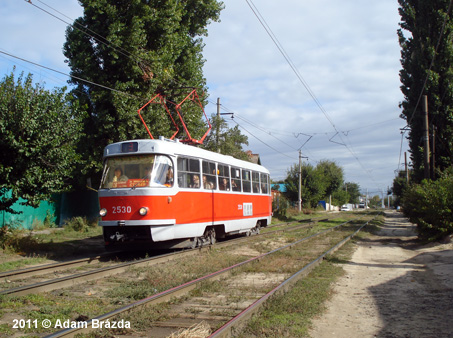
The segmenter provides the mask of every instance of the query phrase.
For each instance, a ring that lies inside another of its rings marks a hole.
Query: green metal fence
[[[74,192],[58,194],[53,195],[51,201],[42,201],[38,208],[23,205],[21,204],[25,201],[21,199],[12,206],[13,209],[21,214],[13,214],[1,211],[0,218],[0,227],[7,225],[26,229],[30,229],[39,224],[46,222],[52,222],[58,226],[62,226],[66,220],[78,216],[86,217],[89,219],[97,218],[99,207],[97,193],[93,191],[85,191],[81,192]]]

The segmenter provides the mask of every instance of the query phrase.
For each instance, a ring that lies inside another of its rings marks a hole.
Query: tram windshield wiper
[[[131,190],[135,190],[135,188],[148,178],[150,177],[150,174],[148,174],[143,177],[135,184],[131,187]]]

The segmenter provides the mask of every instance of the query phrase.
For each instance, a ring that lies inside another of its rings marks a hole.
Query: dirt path
[[[378,235],[357,243],[357,249],[349,263],[343,266],[347,273],[335,285],[333,298],[328,302],[326,312],[314,321],[311,338],[342,337],[348,338],[359,337],[372,337],[387,338],[406,337],[435,338],[453,337],[453,243],[439,244],[420,247],[416,245],[415,226],[407,221],[400,213],[387,212],[385,222]]]

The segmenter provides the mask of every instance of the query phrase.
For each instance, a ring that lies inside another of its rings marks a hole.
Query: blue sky
[[[208,116],[216,112],[215,101],[220,98],[223,113],[234,112],[234,119],[224,116],[231,128],[237,124],[249,139],[249,149],[261,156],[262,164],[269,169],[274,180],[283,179],[291,165],[298,163],[298,150],[302,151],[303,160],[314,165],[321,160],[331,160],[343,167],[346,181],[355,182],[375,196],[390,187],[407,148],[407,142],[401,138],[400,129],[406,125],[399,117],[400,111],[398,104],[403,98],[399,88],[400,52],[396,33],[399,21],[398,4],[393,0],[370,1],[360,0],[310,0],[256,1],[236,0],[227,1],[219,23],[212,23],[208,28],[208,37],[204,38],[205,75],[209,91],[209,103],[205,110]],[[1,0],[0,8],[0,51],[17,56],[65,73],[70,73],[62,53],[66,24],[43,12],[24,0]],[[2,77],[12,71],[14,64],[21,71],[33,73],[35,81],[45,81],[49,87],[66,85],[67,77],[13,58],[0,53],[0,72]],[[46,4],[73,19],[83,14],[77,0],[32,0],[33,4],[50,11]],[[285,52],[296,72],[292,69],[248,5],[254,4]]]

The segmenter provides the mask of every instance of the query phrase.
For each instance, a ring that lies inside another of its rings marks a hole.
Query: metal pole
[[[220,127],[220,98],[217,98],[217,113],[216,138],[216,142],[217,152],[220,153],[219,137]]]
[[[406,183],[409,184],[409,175],[408,171],[407,158],[407,154],[405,151],[404,155],[405,161],[405,167],[406,179]]]
[[[301,160],[302,156],[301,154],[301,150],[299,150],[299,181],[298,198],[298,209],[300,213],[301,211],[302,202],[301,199],[301,184],[302,180],[301,177],[302,173],[301,166]]]

